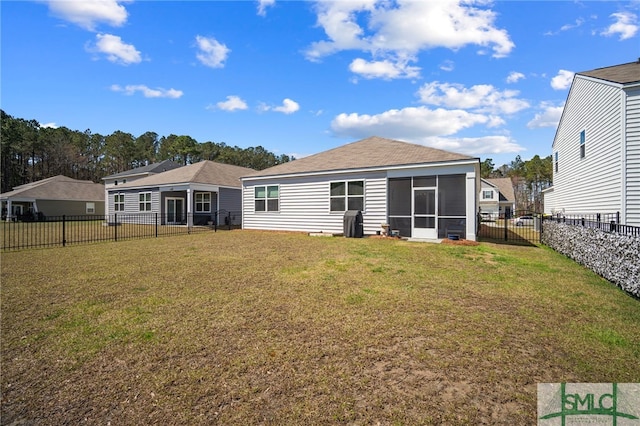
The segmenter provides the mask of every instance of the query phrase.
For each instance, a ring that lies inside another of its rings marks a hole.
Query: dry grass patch
[[[86,422],[93,424],[436,424],[534,424],[537,382],[640,382],[640,303],[559,254],[544,248],[482,244],[478,246],[438,245],[376,239],[314,238],[302,234],[236,231],[2,254],[2,423],[53,424]]]

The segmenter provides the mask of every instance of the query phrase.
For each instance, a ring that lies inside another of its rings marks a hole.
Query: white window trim
[[[144,192],[139,192],[138,195],[138,207],[140,212],[151,212],[152,210],[152,196],[150,191],[146,191]],[[144,201],[140,199],[143,195],[145,197]],[[140,205],[144,205],[145,207],[143,210]],[[147,210],[147,204],[149,208]],[[148,202],[147,199],[147,194],[148,196]]]
[[[86,214],[95,214],[95,202],[86,202]]]
[[[266,184],[264,185],[257,185],[253,187],[253,198],[254,202],[253,205],[255,213],[262,214],[279,213],[281,204],[280,195],[281,194],[280,189],[280,185],[272,185]],[[272,197],[268,197],[268,187],[277,187],[278,191],[278,197],[276,198]],[[255,200],[264,200],[265,204],[265,210],[255,210]],[[269,210],[268,205],[269,200],[278,200],[278,206],[277,210]],[[264,198],[256,198],[255,194],[257,188],[264,188],[265,196]]]
[[[362,182],[363,190],[362,196],[358,195],[354,195],[353,197],[362,197],[363,201],[363,206],[362,213],[364,214],[366,210],[366,179],[353,179],[349,180],[337,180],[329,182],[329,204],[328,208],[330,214],[344,214],[348,209],[348,200],[349,196],[348,192],[349,182]],[[345,194],[340,196],[331,196],[331,185],[334,183],[345,183]],[[345,210],[338,211],[336,210],[331,210],[331,199],[343,197],[345,202]]]
[[[123,212],[125,209],[125,194],[123,193],[115,193],[114,196],[114,212]],[[122,201],[118,201],[120,197],[122,197]],[[117,207],[120,206],[120,208]]]
[[[195,213],[209,213],[211,212],[211,208],[212,202],[211,192],[194,192]],[[198,208],[198,204],[200,204],[203,206],[208,203],[209,207],[206,211],[205,209],[200,210]],[[203,197],[202,201],[198,201],[199,196]],[[208,196],[208,200],[206,201],[204,200],[204,196]]]

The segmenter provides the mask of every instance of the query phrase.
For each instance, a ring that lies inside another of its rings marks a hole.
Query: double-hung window
[[[94,214],[95,212],[95,203],[93,202],[86,202],[86,214]]]
[[[118,193],[114,194],[114,211],[118,212],[119,211],[124,211],[125,202],[124,199],[124,194],[122,193]]]
[[[275,185],[271,186],[256,186],[254,190],[255,212],[275,212],[279,211],[279,186]]]
[[[139,211],[142,212],[150,212],[151,210],[151,192],[141,192],[143,193],[139,193]]]
[[[554,155],[554,170],[557,174],[559,170],[559,163],[558,165],[559,160],[559,156],[558,152],[555,152]]]
[[[346,210],[358,210],[363,211],[365,206],[364,199],[364,181],[358,181],[330,182],[330,212],[343,212]]]
[[[196,213],[207,213],[211,212],[211,192],[199,192],[195,194],[195,209]]]
[[[580,158],[585,158],[586,154],[586,149],[585,147],[586,143],[586,139],[585,130],[582,130],[580,133]]]
[[[494,191],[492,190],[483,190],[483,199],[493,199]]]

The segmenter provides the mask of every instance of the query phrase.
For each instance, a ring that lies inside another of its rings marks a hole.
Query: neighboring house
[[[34,220],[46,217],[68,215],[104,215],[104,185],[93,182],[73,179],[62,175],[53,177],[15,187],[12,191],[0,194],[0,199],[2,206],[2,220]]]
[[[553,143],[553,186],[544,191],[545,214],[605,214],[620,213],[621,222],[630,225],[640,226],[640,61],[578,73],[575,75]]]
[[[252,169],[209,161],[201,162],[185,166],[118,185],[107,189],[108,209],[113,213],[109,220],[114,220],[113,215],[121,215],[117,222],[130,220],[135,221],[137,216],[157,213],[162,224],[206,225],[210,221],[218,220],[217,215],[221,210],[241,215],[241,186],[240,177],[255,172]]]
[[[503,218],[510,219],[515,211],[515,197],[513,185],[510,178],[487,178],[481,180],[481,188],[479,201],[480,211],[482,215],[487,215],[492,219]]]
[[[426,239],[445,238],[451,233],[475,241],[478,204],[480,162],[478,158],[379,137],[371,137],[327,151],[278,165],[243,177],[243,229],[252,229],[339,233],[343,231],[345,212],[356,210],[362,213],[364,234],[371,235],[382,230],[382,224],[389,224],[392,230],[398,230],[401,236]]]
[[[139,179],[170,170],[172,170],[183,166],[182,164],[171,160],[163,160],[163,161],[155,163],[114,174],[102,178],[105,188],[104,199],[107,210],[106,209],[105,214],[114,213],[108,209],[108,190],[116,186],[133,182]]]

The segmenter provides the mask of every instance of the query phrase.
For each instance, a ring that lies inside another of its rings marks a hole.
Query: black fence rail
[[[31,248],[62,247],[70,245],[85,244],[106,241],[115,241],[131,239],[154,238],[195,233],[210,230],[216,231],[220,228],[231,229],[238,226],[241,216],[240,212],[220,211],[206,216],[195,214],[184,215],[151,213],[129,214],[120,213],[108,215],[90,215],[74,216],[68,215],[43,217],[39,220],[19,221],[0,221],[0,239],[3,251]]]
[[[573,214],[571,215],[557,214],[550,216],[546,216],[544,220],[551,220],[560,223],[566,223],[572,225],[598,229],[605,232],[622,234],[623,235],[636,236],[640,237],[640,227],[622,224],[620,222],[620,214],[619,213],[605,214]]]
[[[510,217],[491,217],[483,214],[478,215],[478,238],[482,241],[522,244],[537,244],[541,242],[542,224],[542,214],[528,211],[518,211]]]

